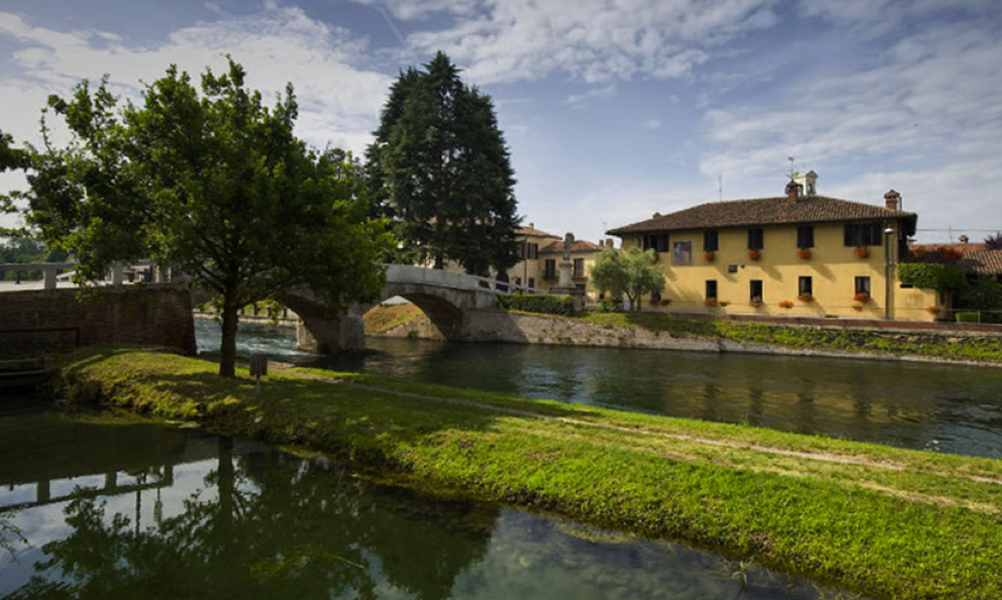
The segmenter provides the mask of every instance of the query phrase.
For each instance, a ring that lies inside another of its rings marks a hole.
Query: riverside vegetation
[[[275,369],[258,392],[244,369],[232,380],[217,378],[210,362],[148,350],[93,347],[68,355],[61,370],[61,394],[69,400],[131,410],[162,420],[195,420],[221,432],[327,452],[422,487],[536,508],[652,536],[674,538],[880,598],[988,599],[1002,597],[1002,520],[1002,461],[902,450],[883,446],[733,425],[670,418],[397,381],[373,376],[287,368]]]

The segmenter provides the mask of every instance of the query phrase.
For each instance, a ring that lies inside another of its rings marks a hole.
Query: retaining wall
[[[0,348],[27,351],[35,347],[90,345],[102,343],[155,345],[176,348],[189,355],[197,354],[190,294],[185,284],[153,284],[102,288],[81,296],[77,289],[19,291],[0,293]]]

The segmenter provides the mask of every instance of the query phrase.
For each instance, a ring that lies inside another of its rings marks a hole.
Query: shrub
[[[602,313],[609,313],[617,311],[617,304],[609,300],[605,300],[603,299],[596,305],[594,311]]]
[[[957,312],[955,316],[956,322],[961,323],[975,323],[980,322],[980,313],[973,311],[964,311],[962,312]]]
[[[507,310],[517,310],[535,313],[573,316],[574,312],[573,299],[567,295],[559,295],[539,294],[527,295],[516,294],[512,295],[499,295],[496,302],[498,307]]]

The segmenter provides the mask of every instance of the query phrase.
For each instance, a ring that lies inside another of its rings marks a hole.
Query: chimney
[[[531,229],[535,229],[534,224],[535,223],[530,222],[529,224],[529,228]]]
[[[968,244],[969,242],[969,237],[965,235],[961,235],[959,238],[960,243],[964,244]]]
[[[598,246],[600,247],[604,247],[604,240],[600,239],[599,238]]]
[[[612,248],[614,247],[613,238],[610,237],[606,239],[606,245],[607,247]]]
[[[796,202],[801,193],[801,186],[794,181],[790,181],[786,186],[785,191],[787,199],[792,202]]]
[[[885,200],[886,208],[890,210],[899,210],[899,208],[901,197],[899,193],[892,189],[884,195]]]

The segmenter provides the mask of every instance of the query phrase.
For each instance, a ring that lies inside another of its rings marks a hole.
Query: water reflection
[[[369,372],[416,380],[572,402],[619,407],[684,417],[752,424],[789,431],[829,435],[915,448],[1002,458],[1002,369],[944,365],[795,357],[494,344],[451,344],[405,339],[368,339],[366,351],[337,356],[318,356],[295,352],[293,334],[289,329],[242,325],[239,343],[244,350],[264,351],[281,360],[337,370]],[[200,348],[218,348],[218,328],[213,322],[198,322],[197,327]]]
[[[27,454],[16,470],[0,470],[0,597],[9,598],[416,598],[420,599],[601,598],[733,599],[738,596],[758,600],[852,597],[753,567],[747,568],[713,554],[487,504],[434,500],[401,489],[367,483],[342,466],[320,459],[306,461],[260,445],[197,433],[135,424],[83,423],[51,413],[37,413],[25,419],[0,416],[0,451],[29,448],[36,434],[62,432],[68,441],[50,453],[41,448]],[[42,493],[43,481],[51,488],[72,483],[69,498]],[[93,440],[101,439],[116,452],[87,457]]]

